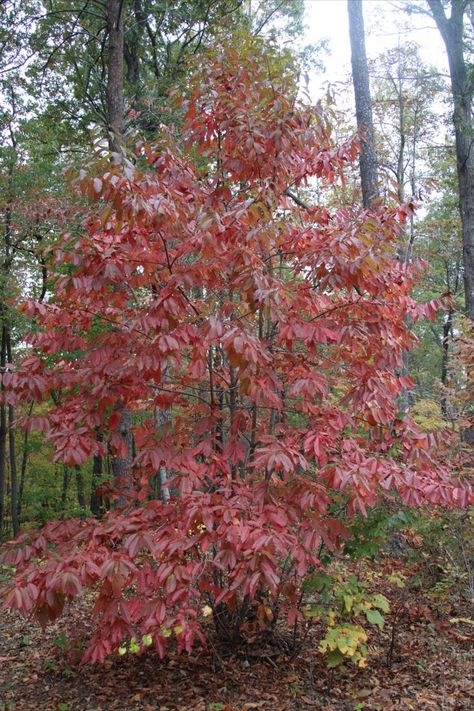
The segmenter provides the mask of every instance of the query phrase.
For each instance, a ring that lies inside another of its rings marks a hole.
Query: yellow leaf
[[[450,618],[449,622],[453,624],[458,623],[462,623],[474,626],[474,622],[472,619],[468,618]]]

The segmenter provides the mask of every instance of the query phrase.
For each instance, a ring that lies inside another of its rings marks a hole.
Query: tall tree
[[[452,154],[439,127],[444,125],[451,141],[450,118],[440,110],[441,102],[446,103],[448,87],[435,68],[424,64],[417,43],[405,42],[380,54],[369,64],[372,87],[373,111],[380,179],[385,194],[396,192],[398,200],[402,202],[409,198],[422,198],[429,219],[423,220],[411,213],[398,248],[400,260],[407,263],[412,259],[415,238],[418,245],[416,254],[427,259],[430,268],[425,273],[418,288],[424,298],[434,298],[447,290],[454,295],[458,286],[457,269],[458,255],[457,228],[450,224],[447,230],[446,212],[432,195],[433,176],[436,176],[436,193],[441,192],[444,199],[451,195],[455,185],[446,183],[446,171],[452,172],[448,158]],[[416,397],[435,398],[439,390],[435,383],[437,373],[446,383],[452,330],[453,304],[447,311],[439,314],[434,324],[416,324],[415,329],[422,342],[410,355],[408,366],[417,385]],[[445,398],[441,397],[441,410],[446,413]]]
[[[124,8],[124,0],[107,0],[108,61],[107,82],[107,115],[110,146],[116,154],[120,154],[124,131],[124,20],[123,16]]]
[[[127,110],[134,109],[126,118],[126,124],[137,127],[141,132],[155,133],[164,118],[155,109],[167,104],[168,91],[181,82],[189,70],[189,60],[215,42],[216,36],[241,29],[251,34],[266,32],[273,26],[285,29],[286,36],[301,28],[303,0],[264,0],[251,6],[242,0],[177,0],[171,3],[151,0],[31,0],[22,11],[23,42],[33,56],[28,71],[31,78],[31,92],[37,92],[61,117],[61,122],[68,125],[80,135],[89,135],[91,124],[110,131],[112,118],[119,122],[118,112],[113,118],[108,112],[112,99],[116,98],[117,108],[121,102],[121,90]],[[115,72],[117,80],[113,97],[107,94],[108,77]],[[5,0],[12,17],[20,0]],[[122,89],[118,80],[123,68],[126,79]]]
[[[362,4],[362,0],[348,0],[349,27],[350,33],[352,74],[355,97],[357,126],[361,136],[361,150],[359,160],[363,203],[364,207],[369,207],[378,194],[377,161],[376,155],[368,68],[365,44],[365,34]]]
[[[474,153],[472,149],[474,138],[472,112],[472,106],[474,91],[474,81],[472,69],[466,57],[464,38],[464,17],[473,7],[472,0],[449,0],[450,16],[446,14],[448,3],[440,0],[427,0],[430,12],[442,36],[446,49],[448,59],[453,100],[454,105],[453,118],[455,137],[459,194],[459,202],[463,239],[463,261],[466,311],[470,319],[474,319]]]

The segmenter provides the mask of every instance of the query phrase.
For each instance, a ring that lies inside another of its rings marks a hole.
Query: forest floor
[[[404,590],[391,602],[393,612],[387,615],[384,633],[376,632],[369,641],[370,655],[365,669],[350,664],[331,670],[327,669],[324,657],[318,653],[318,628],[314,628],[296,653],[290,654],[271,644],[249,645],[237,652],[223,649],[196,656],[176,656],[160,661],[154,652],[147,650],[141,657],[129,654],[108,659],[104,665],[79,667],[70,661],[74,654],[73,631],[80,635],[85,610],[76,605],[70,609],[65,619],[42,632],[33,622],[4,611],[0,611],[0,711],[158,711],[306,711],[310,709],[329,711],[389,711],[402,710],[427,711],[471,711],[474,707],[474,632],[472,610],[460,594],[451,594],[440,604],[426,603],[418,591],[411,596]],[[396,635],[391,664],[387,662],[395,623]]]

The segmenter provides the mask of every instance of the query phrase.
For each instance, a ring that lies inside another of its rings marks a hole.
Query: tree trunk
[[[459,207],[462,227],[465,303],[467,316],[474,321],[474,164],[472,106],[474,83],[471,65],[467,63],[464,53],[464,13],[469,4],[463,0],[451,0],[451,13],[449,19],[440,0],[427,0],[432,15],[442,36],[447,51],[454,108],[453,114],[459,195]],[[469,448],[474,444],[474,428],[472,424],[461,431],[461,439]],[[467,406],[467,416],[472,420],[474,405],[472,394]],[[468,384],[473,392],[472,379]]]
[[[94,455],[93,459],[93,463],[91,485],[91,491],[90,506],[92,514],[96,516],[100,516],[103,510],[103,506],[102,497],[97,492],[97,488],[102,478],[103,470],[103,460],[101,455]],[[101,434],[97,431],[96,438],[100,443],[103,439]]]
[[[461,0],[451,0],[451,14],[448,20],[441,0],[427,0],[430,10],[445,43],[448,59],[454,108],[453,117],[457,164],[457,172],[459,191],[459,203],[463,240],[463,257],[466,312],[470,319],[474,319],[474,165],[472,103],[474,85],[469,67],[464,56],[463,45],[463,28],[464,14],[467,4]]]
[[[124,9],[124,0],[107,0],[108,57],[107,92],[107,110],[109,127],[109,144],[116,160],[120,161],[123,154],[124,128],[124,25],[123,21]],[[120,433],[127,452],[126,456],[117,455],[114,459],[113,469],[115,482],[123,491],[124,479],[130,475],[133,447],[133,439],[131,431],[132,417],[129,409],[125,406],[121,414]],[[117,504],[123,505],[124,500],[121,496]]]
[[[146,34],[147,13],[144,9],[141,0],[134,0],[133,4],[134,26],[127,28],[127,37],[124,43],[124,55],[126,63],[126,72],[128,84],[133,85],[135,102],[139,100],[141,91],[140,62],[140,51],[143,40]]]
[[[64,464],[63,467],[63,478],[61,496],[61,513],[60,518],[63,519],[65,514],[67,501],[67,496],[70,478],[69,474],[69,470],[68,466]]]
[[[20,522],[23,500],[23,495],[25,483],[29,449],[28,451],[29,437],[29,430],[26,426],[24,433],[22,451],[22,456],[20,468],[20,475],[18,499],[18,518]],[[34,404],[31,402],[28,414],[28,418],[30,418],[33,410]]]
[[[77,494],[77,500],[78,504],[81,509],[86,509],[86,499],[85,494],[84,479],[83,474],[81,468],[77,465],[75,465],[76,486]]]
[[[19,533],[18,510],[18,487],[17,466],[14,423],[15,419],[14,407],[8,404],[8,435],[9,449],[10,479],[11,493],[10,497],[12,525],[14,537]],[[7,360],[9,364],[13,363],[11,340],[10,333],[7,329],[6,336],[6,350]]]
[[[0,540],[4,532],[5,526],[5,501],[6,479],[6,451],[7,429],[7,412],[6,405],[2,403],[0,406]],[[7,351],[7,328],[3,324],[2,331],[0,353],[0,371],[3,375],[5,371]]]
[[[10,472],[11,496],[10,500],[11,508],[11,515],[13,531],[15,537],[19,532],[18,507],[18,487],[17,466],[15,442],[15,436],[14,423],[15,419],[14,408],[9,404],[8,411],[9,452]]]
[[[131,429],[132,425],[132,415],[129,407],[123,407],[121,414],[121,418],[119,428],[124,448],[127,453],[126,457],[120,454],[114,457],[113,468],[114,481],[119,492],[121,492],[117,502],[117,506],[123,506],[126,502],[125,492],[131,488],[127,482],[131,474],[131,470],[133,450],[133,438]]]
[[[365,44],[365,36],[362,6],[361,0],[348,0],[348,7],[351,53],[352,75],[355,96],[357,127],[361,137],[361,152],[359,158],[363,206],[367,209],[378,196],[377,161],[375,147],[371,100],[368,69]]]
[[[170,498],[170,490],[168,484],[168,469],[164,466],[160,466],[156,476],[156,478],[159,488],[159,495],[163,502],[167,503]],[[157,407],[155,410],[155,431],[160,432],[170,419],[170,413]]]
[[[124,96],[123,83],[124,61],[124,27],[123,22],[124,6],[124,0],[108,0],[107,7],[108,53],[107,98],[107,106],[109,141],[111,149],[119,157],[122,153],[124,128]]]
[[[442,347],[441,380],[443,387],[447,387],[449,362],[449,347],[450,335],[452,328],[453,309],[449,308],[444,320],[443,326]],[[443,391],[441,396],[440,403],[442,417],[447,420],[449,419],[448,403],[445,391]]]

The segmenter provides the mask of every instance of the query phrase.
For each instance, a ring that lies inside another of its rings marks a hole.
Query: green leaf
[[[389,601],[384,595],[380,594],[376,594],[373,598],[372,602],[377,608],[381,609],[384,613],[388,613],[390,609],[390,605]]]
[[[365,612],[368,621],[372,624],[377,625],[382,630],[384,626],[384,618],[378,610],[370,609]]]
[[[66,648],[67,640],[66,633],[65,635],[64,631],[60,633],[60,634],[54,641],[54,645],[63,650]]]
[[[127,648],[124,646],[119,646],[118,650],[118,654],[121,656],[125,655],[127,652]]]
[[[329,589],[333,587],[333,579],[330,575],[323,573],[315,573],[305,580],[303,584],[303,590],[306,592],[321,592],[326,589]]]
[[[347,612],[350,612],[352,608],[353,604],[353,597],[350,595],[345,595],[343,596],[345,609]]]
[[[343,662],[345,658],[343,654],[338,650],[334,650],[328,654],[326,659],[328,668],[333,668],[339,666]]]
[[[401,589],[405,587],[406,581],[405,583],[405,578],[403,575],[399,574],[392,574],[388,576],[387,575],[387,580],[392,584]]]
[[[144,646],[148,646],[152,645],[152,636],[148,634],[143,636],[142,637],[142,642]]]

